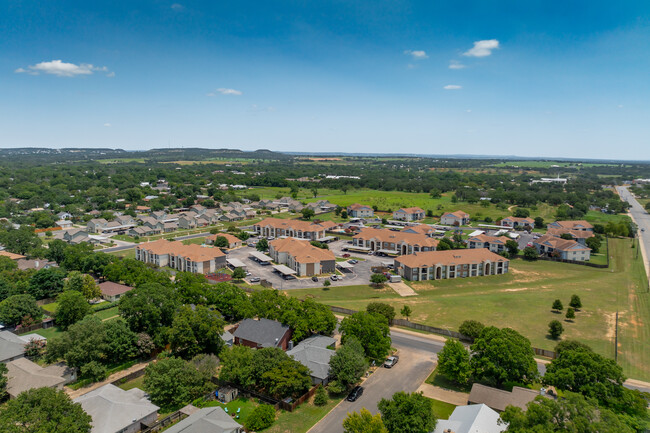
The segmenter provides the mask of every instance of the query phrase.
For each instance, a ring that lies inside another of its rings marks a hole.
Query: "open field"
[[[125,250],[110,252],[106,254],[114,255],[118,257],[125,258],[135,259],[135,250],[136,249],[133,248]]]
[[[618,164],[596,163],[568,162],[536,160],[529,161],[525,161],[507,161],[492,165],[495,167],[512,167],[514,166],[524,168],[550,168],[553,166],[559,166],[559,168],[565,168],[570,167],[574,168],[579,167],[614,166]]]
[[[476,319],[488,325],[514,328],[530,339],[534,347],[553,349],[556,342],[547,337],[547,324],[554,319],[563,320],[564,315],[551,312],[551,305],[554,299],[561,299],[566,307],[572,294],[580,295],[584,307],[572,323],[563,321],[565,332],[562,337],[578,339],[590,345],[599,353],[614,358],[614,341],[617,307],[619,311],[619,361],[628,376],[639,379],[650,380],[650,302],[641,261],[635,257],[636,249],[631,249],[632,239],[610,239],[611,266],[607,269],[598,269],[584,266],[544,261],[528,262],[521,260],[512,261],[510,273],[506,275],[430,282],[410,283],[420,296],[402,298],[389,288],[375,289],[366,285],[317,289],[290,290],[287,294],[301,298],[311,296],[324,303],[357,310],[364,309],[368,302],[379,301],[390,303],[399,311],[406,303],[413,309],[412,321],[454,330],[466,319]]]
[[[113,159],[102,159],[94,160],[97,162],[101,164],[106,164],[127,163],[145,163],[145,159],[143,158],[117,158]]]

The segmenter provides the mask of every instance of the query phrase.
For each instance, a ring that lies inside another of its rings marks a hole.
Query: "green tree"
[[[218,355],[224,347],[224,343],[220,336],[223,334],[225,323],[219,313],[201,305],[197,305],[194,309],[188,306],[181,306],[175,316],[171,327],[169,331],[169,340],[173,352],[177,355],[187,359],[191,358],[200,353],[209,353]]]
[[[557,320],[552,320],[548,325],[549,330],[549,334],[553,339],[557,339],[560,337],[564,330],[563,326],[561,322]]]
[[[313,209],[309,207],[304,207],[301,211],[303,218],[309,220],[316,215]]]
[[[505,246],[508,252],[509,257],[514,258],[512,257],[516,257],[519,251],[518,243],[514,240],[510,239],[512,240],[507,240]]]
[[[384,424],[389,433],[427,433],[432,432],[435,428],[437,421],[433,414],[433,402],[419,393],[411,393],[399,392],[394,394],[390,400],[384,398],[377,404]]]
[[[34,273],[29,280],[29,293],[36,299],[41,299],[53,297],[62,292],[64,287],[65,273],[64,271],[58,268],[44,268]]]
[[[176,294],[172,288],[155,283],[150,284],[145,284],[126,293],[120,299],[118,307],[121,315],[126,321],[133,332],[144,332],[155,337],[166,327],[170,326],[173,320],[173,317],[178,305]]]
[[[532,261],[536,260],[539,258],[539,254],[535,248],[533,247],[525,247],[523,251],[523,255],[525,260]]]
[[[0,363],[0,401],[4,401],[8,394],[7,393],[7,386],[8,380],[7,376],[8,370],[5,363]]]
[[[342,219],[347,219],[349,216],[347,211],[346,210],[342,210],[340,215]]]
[[[376,286],[380,286],[388,280],[386,276],[384,274],[380,273],[375,273],[371,275],[370,280],[371,283]]]
[[[364,349],[360,342],[355,338],[350,337],[342,347],[337,350],[336,354],[331,357],[330,362],[330,371],[331,377],[344,387],[347,388],[351,385],[356,384],[361,378],[368,368],[368,363],[365,357]]]
[[[192,363],[176,357],[162,358],[148,365],[145,370],[144,381],[144,389],[149,395],[151,401],[165,410],[171,410],[179,408],[210,390],[212,386],[208,377],[203,376]]]
[[[538,216],[534,218],[534,223],[536,228],[541,229],[545,227],[545,226],[543,218]]]
[[[521,433],[550,432],[603,433],[633,433],[637,430],[626,424],[626,419],[606,409],[599,408],[593,400],[586,399],[582,395],[566,391],[561,399],[550,399],[539,396],[533,401],[527,404],[526,411],[510,404],[501,415],[501,420],[509,425],[505,431]]]
[[[64,290],[75,290],[83,294],[86,299],[94,299],[101,296],[101,292],[94,279],[90,275],[84,274],[78,271],[71,271],[68,275],[63,287]]]
[[[56,323],[64,329],[77,322],[87,315],[92,314],[92,309],[87,300],[81,293],[75,290],[69,290],[60,294],[57,298],[57,306],[55,314]]]
[[[257,243],[256,245],[256,249],[261,252],[267,251],[269,247],[268,241],[266,238],[261,238]]]
[[[253,351],[250,347],[235,345],[223,351],[220,356],[222,364],[219,377],[222,380],[233,383],[243,388],[251,388],[255,386],[256,378],[253,363]]]
[[[579,296],[574,294],[574,295],[571,296],[571,299],[569,305],[576,310],[578,310],[583,307],[582,306],[581,300]]]
[[[8,433],[87,433],[91,432],[91,424],[92,418],[84,412],[81,405],[73,403],[64,391],[43,387],[29,390],[19,394],[17,398],[10,400],[0,411],[0,431]]]
[[[392,322],[395,316],[395,308],[389,304],[378,302],[372,302],[367,305],[366,312],[379,314],[387,318],[389,324]]]
[[[246,272],[243,268],[239,267],[235,268],[232,275],[233,279],[237,280],[241,280],[246,277]]]
[[[262,404],[253,409],[253,410],[247,417],[244,423],[247,430],[250,431],[260,431],[265,429],[271,426],[274,422],[276,417],[276,413],[274,407],[270,405],[266,404]]]
[[[491,326],[485,328],[471,346],[471,356],[470,363],[476,379],[489,381],[500,387],[505,382],[510,381],[528,383],[537,378],[538,374],[533,350],[530,341],[514,330],[509,328],[499,329]]]
[[[14,326],[19,324],[26,318],[39,322],[42,317],[42,311],[38,306],[35,299],[31,295],[25,294],[20,294],[11,296],[0,302],[0,322],[6,326]]]
[[[326,289],[327,288],[331,286],[331,284],[330,280],[326,279],[323,281],[323,285]]]
[[[40,247],[42,243],[41,240],[31,227],[27,226],[22,226],[18,229],[9,228],[9,229],[0,231],[0,243],[9,251],[18,254],[26,254]]]
[[[357,312],[348,317],[344,318],[341,323],[339,329],[342,335],[342,343],[345,344],[352,337],[356,338],[361,344],[367,357],[376,360],[380,360],[386,357],[391,345],[389,326],[385,317],[380,315],[364,312]]]
[[[140,353],[138,347],[138,334],[130,330],[126,322],[121,318],[117,318],[101,323],[105,337],[106,346],[104,350],[105,356],[105,362],[110,363],[120,363],[130,359],[136,358]]]
[[[567,310],[565,317],[567,320],[571,320],[575,319],[575,312],[574,308],[570,307]]]
[[[314,399],[314,404],[317,406],[323,406],[327,404],[328,400],[327,392],[326,392],[324,387],[321,385],[317,388]]]
[[[363,407],[359,413],[355,412],[349,413],[345,420],[343,422],[344,433],[388,433],[388,431],[384,425],[380,414],[372,415],[371,412],[364,408]]]
[[[443,348],[438,355],[438,368],[440,372],[453,381],[460,384],[467,384],[471,376],[470,356],[468,351],[461,342],[455,339],[448,339]]]
[[[563,305],[560,299],[555,299],[552,305],[552,310],[556,311],[558,312],[563,310]]]
[[[297,398],[306,392],[310,388],[311,384],[310,369],[299,362],[288,357],[276,365],[270,370],[263,373],[261,377],[261,382],[269,394],[279,399],[283,399],[289,397]]]
[[[600,249],[601,245],[601,240],[597,237],[590,237],[592,238],[587,238],[585,242],[587,247],[589,247],[592,251],[590,252],[594,253],[598,253]]]
[[[411,308],[407,305],[404,305],[402,309],[400,310],[400,314],[404,317],[405,317],[408,322],[410,315],[411,317],[412,312]]]
[[[229,246],[229,243],[226,237],[222,236],[217,236],[214,242],[214,245],[215,247],[226,248]]]
[[[462,322],[459,328],[459,333],[460,333],[473,340],[479,337],[485,326],[484,324],[478,321],[474,320],[466,320]]]

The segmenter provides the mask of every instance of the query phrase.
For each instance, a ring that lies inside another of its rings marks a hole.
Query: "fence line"
[[[450,338],[454,338],[471,343],[473,339],[458,332],[417,323],[401,319],[393,319],[391,323],[393,325],[401,326],[440,335]],[[556,353],[553,351],[533,347],[532,348],[536,355],[547,357],[552,359],[556,358]],[[329,305],[328,306],[332,312],[351,315],[358,311]]]
[[[157,421],[153,424],[145,429],[141,430],[141,433],[153,433],[158,432],[167,427],[187,417],[187,415],[180,410],[173,413],[162,419]]]

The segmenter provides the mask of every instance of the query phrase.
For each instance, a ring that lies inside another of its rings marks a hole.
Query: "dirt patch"
[[[610,339],[614,339],[615,338],[616,328],[616,313],[611,313],[609,314],[604,314],[605,320],[606,318],[607,325],[608,331],[607,329],[606,337]]]
[[[529,290],[529,288],[513,288],[511,289],[506,289],[502,291],[504,292],[516,292]]]

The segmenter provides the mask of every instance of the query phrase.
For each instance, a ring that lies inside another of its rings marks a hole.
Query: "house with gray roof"
[[[77,379],[76,370],[69,367],[64,363],[54,364],[44,368],[37,364],[23,357],[6,363],[7,371],[7,392],[11,398],[15,398],[22,392],[32,389],[46,387],[61,390],[63,386]]]
[[[507,429],[508,424],[499,422],[500,418],[499,414],[484,404],[476,404],[478,405],[460,406],[456,407],[448,420],[439,419],[435,429],[432,433],[446,433],[450,432],[457,433],[501,433]]]
[[[293,332],[288,326],[276,321],[262,318],[257,320],[253,319],[243,319],[233,333],[235,345],[242,345],[254,348],[275,347],[279,347],[286,351]]]
[[[135,433],[140,431],[143,427],[152,425],[157,419],[159,407],[151,403],[146,396],[145,392],[137,388],[125,391],[112,384],[107,384],[75,399],[73,401],[80,404],[85,412],[92,417],[92,433]]]
[[[525,411],[528,403],[534,400],[540,393],[535,390],[514,386],[510,392],[476,383],[472,386],[468,400],[470,404],[484,404],[493,409],[500,412],[504,411],[509,404],[520,408]],[[553,398],[546,394],[544,395],[548,398]]]
[[[197,410],[188,417],[182,420],[165,431],[167,433],[240,433],[244,431],[242,426],[238,423],[227,413],[220,407],[208,407]]]
[[[27,342],[11,332],[7,331],[0,331],[0,363],[5,363],[24,357],[24,347]]]
[[[304,340],[286,353],[305,366],[311,371],[310,375],[314,385],[321,384],[326,385],[329,381],[330,359],[336,352],[332,349],[336,344],[336,340],[330,337],[318,335],[314,335]]]

